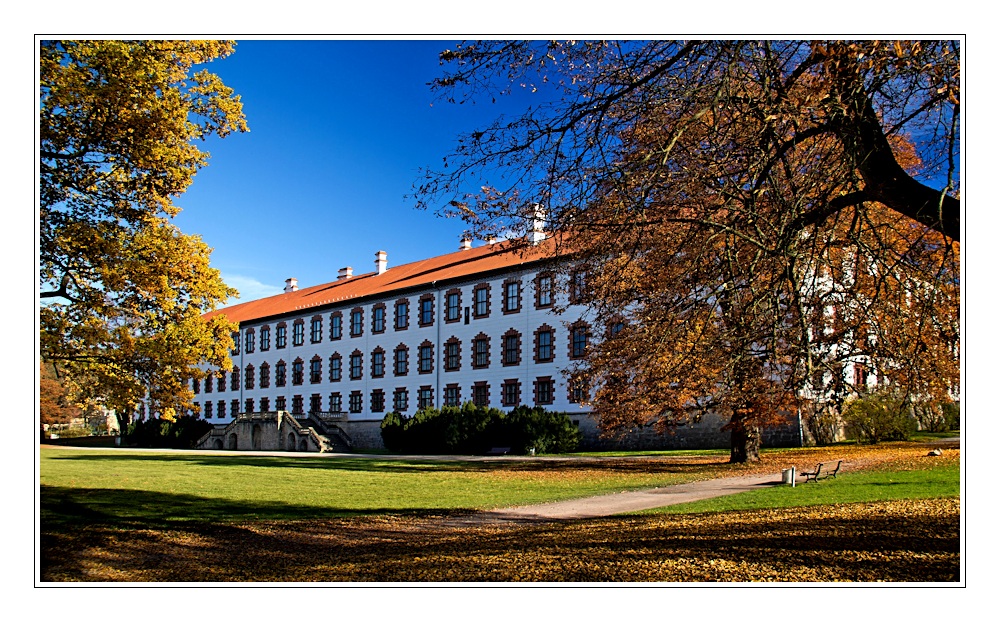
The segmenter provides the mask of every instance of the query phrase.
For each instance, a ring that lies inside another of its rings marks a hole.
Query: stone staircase
[[[314,413],[293,415],[284,410],[259,413],[239,413],[227,424],[217,426],[202,437],[194,446],[199,449],[215,449],[277,451],[309,451],[347,453],[352,451],[352,440],[335,422],[343,420],[343,413]]]

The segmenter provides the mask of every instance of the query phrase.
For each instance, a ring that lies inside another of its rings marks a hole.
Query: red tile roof
[[[523,243],[503,242],[455,252],[390,268],[381,274],[373,272],[358,275],[216,310],[206,314],[206,318],[223,315],[238,323],[302,311],[315,307],[327,306],[373,296],[389,294],[396,291],[430,285],[435,282],[451,281],[514,266],[532,264],[552,257],[555,251],[555,242],[550,238],[535,246],[526,247]]]

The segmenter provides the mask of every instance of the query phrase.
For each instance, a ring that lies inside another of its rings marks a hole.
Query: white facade
[[[518,404],[577,414],[590,412],[573,398],[565,371],[596,330],[579,323],[584,307],[570,305],[564,313],[554,313],[553,307],[567,307],[564,295],[553,293],[550,301],[538,288],[555,290],[553,276],[546,287],[543,261],[372,295],[241,322],[239,332],[239,347],[232,357],[234,369],[220,380],[211,377],[198,384],[195,399],[202,417],[214,423],[228,423],[236,413],[284,410],[291,412],[342,412],[346,421],[377,421],[393,410],[410,416],[416,412],[423,398],[436,408],[473,401],[508,410]],[[397,305],[406,304],[401,326],[396,326]],[[384,252],[377,260],[378,274],[386,273]],[[397,351],[405,352],[405,364],[397,370]],[[360,332],[351,322],[360,310]],[[510,339],[518,339],[517,352],[510,348]],[[291,282],[285,291],[295,291],[296,284]],[[339,356],[339,380],[334,370]],[[284,333],[283,347],[279,347],[281,329]],[[340,317],[339,337],[334,325]],[[284,364],[283,387],[279,374]],[[376,319],[382,313],[381,327]],[[574,347],[573,328],[577,333]]]

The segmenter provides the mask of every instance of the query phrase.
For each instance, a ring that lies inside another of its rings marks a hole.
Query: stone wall
[[[581,450],[654,450],[677,449],[725,449],[730,447],[730,434],[720,430],[728,422],[728,418],[708,413],[698,421],[678,426],[660,434],[652,426],[636,427],[616,437],[602,437],[596,416],[574,416],[570,418],[579,426],[582,437]],[[763,436],[762,447],[793,447],[802,445],[802,439],[796,415],[791,414],[784,425],[766,429]]]

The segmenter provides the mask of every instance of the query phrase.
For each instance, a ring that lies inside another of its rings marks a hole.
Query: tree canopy
[[[835,404],[861,388],[845,381],[845,365],[853,363],[901,386],[913,399],[943,399],[958,387],[958,311],[960,208],[958,199],[959,47],[952,41],[711,41],[472,42],[441,54],[448,71],[434,85],[452,101],[498,96],[523,86],[534,103],[518,118],[503,118],[463,136],[441,171],[428,171],[417,187],[418,205],[465,218],[480,236],[524,232],[541,203],[551,232],[566,232],[567,270],[588,275],[587,299],[598,325],[624,327],[593,346],[585,366],[574,372],[593,384],[593,404],[607,429],[646,424],[676,425],[709,410],[730,414],[734,461],[754,460],[762,427],[801,407],[804,396]]]
[[[248,130],[240,98],[215,75],[194,67],[232,53],[235,43],[222,41],[80,41],[40,41],[39,284],[42,359],[56,362],[68,376],[87,379],[76,383],[82,399],[100,399],[105,406],[127,414],[145,397],[154,411],[167,413],[190,406],[189,378],[200,376],[199,363],[227,366],[233,325],[224,319],[203,320],[202,315],[235,293],[209,264],[210,249],[196,236],[182,234],[169,220],[180,211],[173,201],[186,190],[209,156],[195,142]]]

